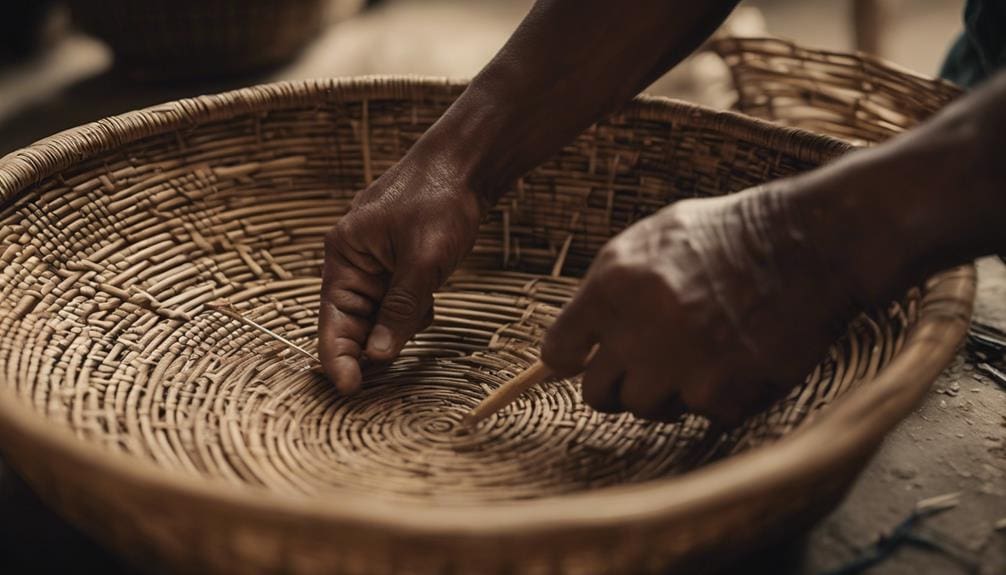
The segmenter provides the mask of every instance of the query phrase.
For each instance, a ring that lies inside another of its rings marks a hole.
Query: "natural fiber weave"
[[[784,124],[838,137],[858,144],[877,143],[918,124],[961,94],[961,90],[948,82],[917,75],[882,59],[866,54],[854,54],[805,48],[784,40],[773,38],[741,38],[729,37],[711,41],[707,47],[724,59],[731,72],[737,92],[735,108],[743,113]]]
[[[973,296],[973,269],[957,270],[854,323],[802,388],[731,434],[692,416],[679,424],[659,424],[594,413],[583,405],[574,381],[539,388],[468,435],[459,431],[460,417],[490,390],[534,360],[541,335],[600,246],[621,229],[678,198],[719,195],[811,168],[849,149],[837,141],[661,99],[642,99],[584,134],[517,184],[483,224],[475,252],[436,297],[436,318],[391,367],[367,374],[364,392],[343,398],[304,360],[262,333],[209,308],[224,297],[243,315],[314,352],[323,234],[347,209],[354,194],[395,162],[459,93],[461,86],[431,80],[373,79],[269,85],[159,106],[69,131],[0,160],[0,446],[36,487],[65,514],[126,554],[193,570],[373,573],[518,570],[588,572],[683,567],[714,550],[720,559],[810,521],[832,505],[881,438],[916,402],[962,338]],[[857,425],[837,434],[836,423],[851,416]],[[747,452],[688,474],[704,463]]]
[[[324,21],[325,7],[331,0],[69,0],[74,20],[86,30],[110,44],[116,58],[116,64],[134,76],[150,81],[210,77],[248,72],[282,63],[290,59],[319,32]]]

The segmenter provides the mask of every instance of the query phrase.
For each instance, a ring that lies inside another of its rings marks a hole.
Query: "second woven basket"
[[[541,335],[603,243],[631,223],[680,198],[725,194],[815,167],[850,149],[840,141],[664,99],[642,98],[589,130],[514,186],[483,226],[472,255],[436,297],[436,319],[390,368],[369,375],[365,391],[347,398],[266,335],[213,310],[212,303],[226,297],[243,315],[313,351],[324,233],[348,208],[355,193],[393,164],[464,88],[442,80],[370,78],[268,85],[161,105],[64,132],[0,159],[0,450],[54,508],[112,548],[149,568],[222,573],[609,573],[707,570],[740,553],[806,527],[835,504],[888,430],[909,412],[953,355],[967,325],[975,283],[971,267],[940,274],[887,306],[856,319],[801,388],[728,434],[695,417],[665,425],[593,412],[581,402],[576,380],[535,390],[473,434],[457,434],[461,416],[489,391],[535,359]]]

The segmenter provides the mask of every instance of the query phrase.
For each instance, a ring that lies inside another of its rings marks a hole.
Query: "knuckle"
[[[629,250],[625,249],[617,239],[608,243],[599,253],[596,259],[596,266],[599,274],[606,275],[620,274],[629,269],[632,256]]]
[[[695,199],[685,199],[676,202],[665,208],[661,212],[661,224],[669,227],[682,229],[687,227],[689,220],[693,218],[697,200]]]
[[[335,306],[340,311],[356,315],[369,315],[373,310],[373,305],[370,300],[350,291],[341,289],[332,293],[330,300],[331,304]]]
[[[652,297],[657,296],[663,285],[663,281],[658,272],[651,267],[640,263],[628,261],[623,258],[609,265],[598,283],[601,295],[608,300],[618,302],[625,302],[627,297],[643,296]]]
[[[424,271],[429,275],[430,283],[437,286],[441,285],[446,280],[445,267],[442,260],[443,259],[442,252],[438,250],[427,249],[420,252],[411,258],[412,262],[411,264]]]
[[[381,311],[385,318],[394,321],[400,321],[410,319],[418,315],[420,308],[420,302],[418,297],[408,290],[396,288],[392,288],[386,294],[382,302]]]
[[[370,327],[370,322],[366,318],[352,314],[336,309],[335,313],[336,319],[332,326],[333,341],[346,340],[363,341]],[[335,307],[333,304],[327,302],[322,305]]]
[[[599,272],[610,278],[629,278],[639,275],[646,269],[645,260],[641,260],[636,250],[623,247],[616,241],[612,241],[604,248],[599,256]]]
[[[327,251],[332,252],[339,250],[344,244],[345,238],[349,235],[351,224],[347,217],[343,217],[326,232],[324,239],[324,244]]]

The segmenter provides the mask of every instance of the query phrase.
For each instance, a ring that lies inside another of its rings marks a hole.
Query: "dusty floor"
[[[0,154],[54,132],[107,115],[175,98],[269,80],[375,73],[412,73],[462,77],[471,75],[498,49],[531,0],[397,0],[355,19],[335,25],[290,66],[261,75],[211,84],[153,88],[132,86],[113,73],[109,52],[99,43],[76,34],[27,63],[0,65]],[[959,358],[937,382],[924,404],[893,432],[842,505],[807,536],[757,557],[759,572],[818,574],[846,564],[860,549],[897,524],[919,500],[944,493],[961,491],[961,505],[925,522],[925,528],[954,543],[981,565],[981,574],[1006,573],[1006,531],[995,531],[992,523],[1006,517],[1006,390],[976,372],[974,366]],[[17,558],[32,557],[34,572],[61,571],[69,566],[124,573],[124,568],[44,509],[12,473],[0,466],[0,569]],[[960,0],[887,0],[891,8],[881,54],[908,67],[932,74],[946,46],[959,28]],[[849,50],[852,42],[848,1],[761,0],[745,3],[762,9],[769,31],[810,45]],[[981,261],[977,320],[1006,328],[1006,268],[998,260]],[[904,548],[869,572],[887,574],[967,573],[960,565],[932,551]],[[682,84],[671,79],[657,84],[657,91],[676,93]],[[741,572],[750,573],[754,564],[746,561]]]

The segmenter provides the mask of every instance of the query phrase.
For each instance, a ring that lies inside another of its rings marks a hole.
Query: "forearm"
[[[836,268],[849,270],[854,279],[856,297],[866,303],[879,303],[906,284],[946,268],[987,254],[1006,252],[1006,133],[1006,74],[1001,74],[976,92],[966,96],[922,126],[872,150],[859,152],[796,180],[797,201],[809,228],[822,231],[815,236],[825,252],[844,255],[844,261],[835,262]]]
[[[545,159],[597,119],[619,107],[696,48],[723,20],[738,0],[695,2],[684,0],[638,0],[631,2],[613,2],[609,0],[539,0],[508,42],[423,140],[419,146],[452,155],[458,176],[466,179],[488,207],[522,174]]]

